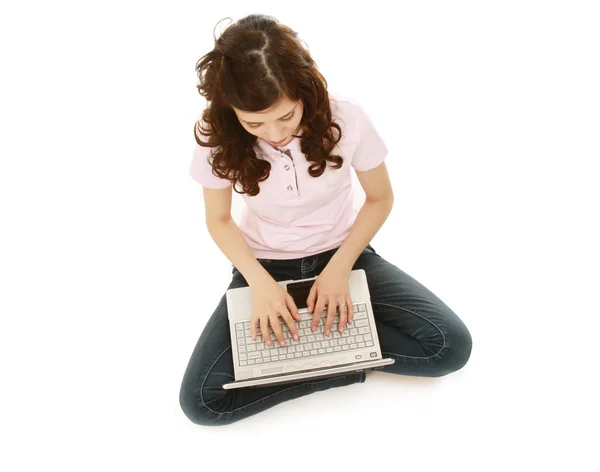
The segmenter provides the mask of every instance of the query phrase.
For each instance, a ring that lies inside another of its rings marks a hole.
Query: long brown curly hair
[[[215,48],[200,59],[195,66],[199,81],[197,88],[200,94],[207,99],[208,105],[194,127],[194,137],[200,146],[213,148],[211,167],[214,175],[231,181],[235,192],[255,196],[261,191],[258,184],[269,177],[271,165],[267,160],[257,158],[254,148],[258,137],[247,132],[240,123],[232,106],[243,111],[256,112],[269,108],[277,101],[284,96],[293,101],[303,100],[304,110],[300,125],[303,132],[301,136],[301,150],[311,164],[308,169],[309,174],[316,178],[324,173],[328,161],[334,163],[335,170],[343,166],[343,157],[336,155],[329,155],[342,136],[341,126],[333,121],[326,81],[308,51],[299,43],[297,33],[268,15],[252,14],[241,19],[227,28],[215,42]],[[235,187],[238,180],[243,190],[239,192]],[[332,133],[335,127],[338,131],[337,137]],[[206,138],[202,141],[199,134]]]

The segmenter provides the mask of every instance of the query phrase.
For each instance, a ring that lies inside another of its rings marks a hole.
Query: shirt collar
[[[274,154],[278,155],[288,149],[295,155],[298,153],[301,153],[301,141],[300,137],[303,133],[304,129],[300,129],[296,136],[294,136],[290,142],[284,146],[277,146],[277,150],[270,144],[266,141],[261,138],[257,138],[257,146],[260,153],[265,154]]]

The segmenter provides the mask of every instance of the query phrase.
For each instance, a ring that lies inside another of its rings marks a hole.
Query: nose
[[[284,140],[287,136],[284,128],[284,132],[280,131],[276,131],[272,134],[273,133],[266,133],[267,135],[267,139],[272,142],[278,142]]]

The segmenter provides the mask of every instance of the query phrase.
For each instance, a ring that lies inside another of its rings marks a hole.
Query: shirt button
[[[291,169],[290,168],[290,166],[289,165],[285,165],[284,169],[287,170]]]
[[[290,185],[290,187],[289,185],[287,189],[289,190],[287,191],[292,191],[293,189],[294,188]]]

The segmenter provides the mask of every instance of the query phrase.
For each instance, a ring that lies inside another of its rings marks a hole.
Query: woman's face
[[[242,126],[250,133],[266,141],[272,146],[284,146],[290,142],[293,138],[292,134],[297,134],[300,127],[300,123],[303,113],[303,103],[301,99],[296,102],[288,100],[287,97],[283,97],[270,108],[259,112],[244,112],[232,106]],[[280,143],[277,141],[284,141]]]

